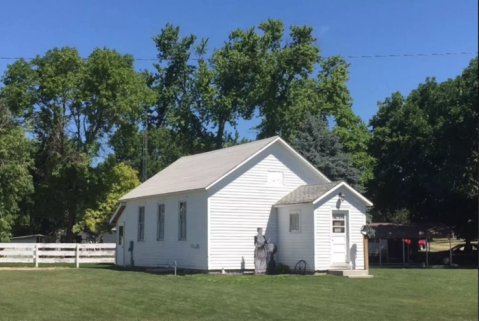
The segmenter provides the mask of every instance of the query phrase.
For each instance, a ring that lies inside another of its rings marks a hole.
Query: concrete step
[[[337,276],[352,277],[363,276],[367,276],[369,275],[369,271],[367,270],[353,270],[349,269],[343,270],[339,270],[333,269],[335,270],[328,270],[328,274]]]
[[[357,275],[355,276],[347,276],[347,278],[356,279],[367,279],[375,277],[372,275]]]

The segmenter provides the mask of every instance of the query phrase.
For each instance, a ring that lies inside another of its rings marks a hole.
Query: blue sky
[[[226,40],[229,32],[237,28],[250,28],[269,18],[282,19],[286,25],[308,25],[314,27],[323,55],[362,55],[414,53],[476,52],[478,45],[478,4],[476,0],[347,0],[297,0],[293,1],[277,0],[264,1],[258,0],[207,0],[171,1],[139,0],[135,1],[117,0],[87,0],[77,1],[43,0],[0,0],[0,57],[29,57],[41,54],[54,47],[75,46],[85,57],[96,47],[107,47],[142,58],[156,58],[156,49],[151,39],[168,22],[180,26],[184,35],[192,33],[200,37],[209,37],[211,47],[218,47]],[[358,59],[349,59],[351,78],[348,84],[354,100],[353,110],[367,123],[377,110],[377,102],[397,91],[407,94],[428,76],[434,76],[440,81],[456,76],[466,67],[472,55],[459,56]],[[252,138],[256,135],[249,129],[258,122],[254,121],[241,123],[239,127],[240,134]],[[135,64],[138,69],[151,69],[151,62],[140,61]],[[0,59],[0,73],[2,74],[10,61]]]

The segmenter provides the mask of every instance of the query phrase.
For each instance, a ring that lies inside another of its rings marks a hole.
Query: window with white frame
[[[163,204],[159,204],[158,207],[157,227],[157,240],[159,241],[164,240],[164,235],[165,215],[165,205]]]
[[[144,231],[145,213],[145,208],[144,206],[140,206],[139,208],[138,223],[138,241],[144,241]]]
[[[289,231],[292,232],[296,232],[296,233],[300,232],[300,214],[298,213],[290,213],[289,220],[290,218],[290,226]]]
[[[186,240],[187,236],[187,202],[180,202],[179,207],[179,235],[178,239],[181,240]]]

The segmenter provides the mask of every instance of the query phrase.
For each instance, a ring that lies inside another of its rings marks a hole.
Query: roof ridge
[[[319,184],[307,184],[298,186],[297,188],[309,186],[316,186],[333,185],[337,185],[341,183],[345,183],[346,182],[341,180],[339,181],[335,181],[327,182]]]
[[[198,153],[196,154],[186,155],[179,158],[179,159],[192,157],[195,156],[202,155],[210,153],[216,153],[214,152],[224,151],[224,150],[238,147],[243,146],[250,144],[268,140],[272,141],[277,138],[281,137],[277,135],[275,136],[274,136],[267,138],[256,140],[249,142],[245,143],[217,149],[205,152]]]

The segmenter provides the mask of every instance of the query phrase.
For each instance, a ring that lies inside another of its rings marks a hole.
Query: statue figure
[[[276,264],[274,260],[274,255],[276,252],[276,245],[265,239],[262,228],[257,228],[257,234],[255,237],[255,274],[261,274],[270,273],[274,272],[274,267],[275,269]]]

